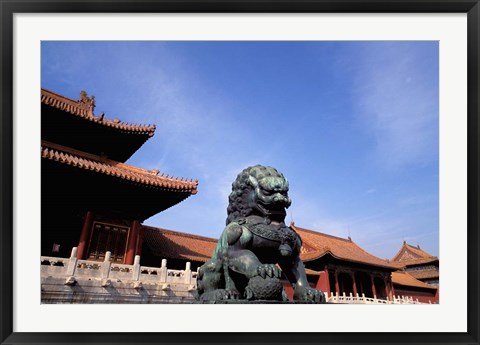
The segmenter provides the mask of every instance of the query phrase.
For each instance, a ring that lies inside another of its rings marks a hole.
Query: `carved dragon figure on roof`
[[[275,168],[257,165],[243,170],[233,183],[228,205],[226,226],[218,242],[212,258],[200,267],[197,282],[198,299],[205,303],[226,300],[263,300],[286,301],[287,297],[280,279],[283,273],[292,285],[294,290],[293,298],[298,301],[324,303],[325,297],[322,291],[309,287],[304,266],[299,256],[302,243],[299,235],[291,228],[285,225],[286,208],[290,207],[291,201],[288,195],[289,185],[287,179]]]
[[[92,95],[90,98],[87,93],[87,92],[82,90],[80,93],[80,98],[78,101],[78,106],[88,111],[89,115],[93,117],[93,110],[95,107],[95,96]],[[102,118],[103,120],[103,115]]]

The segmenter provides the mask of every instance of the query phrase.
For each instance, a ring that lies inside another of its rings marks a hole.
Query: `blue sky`
[[[158,169],[166,174],[199,180],[198,194],[147,220],[144,224],[217,238],[223,230],[226,216],[227,198],[236,175],[245,167],[256,164],[270,165],[281,171],[289,179],[292,204],[287,213],[287,223],[293,220],[298,226],[342,237],[348,237],[373,254],[383,258],[392,258],[404,241],[421,247],[433,255],[438,255],[438,163],[438,112],[438,42],[301,42],[176,42],[73,41],[69,42],[42,42],[41,81],[43,87],[77,100],[81,89],[96,97],[96,115],[104,111],[107,119],[118,118],[125,122],[157,125],[156,134],[127,163],[147,169]]]

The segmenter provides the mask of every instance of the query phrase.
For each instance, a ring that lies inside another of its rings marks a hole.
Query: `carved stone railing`
[[[140,256],[135,256],[134,265],[119,264],[110,262],[111,252],[106,252],[105,258],[103,262],[88,260],[77,260],[77,248],[73,247],[70,258],[62,258],[41,256],[41,272],[42,276],[46,276],[61,277],[65,279],[64,285],[74,285],[78,279],[86,278],[91,279],[97,279],[101,281],[101,286],[106,287],[110,285],[113,280],[133,284],[134,289],[141,288],[143,284],[160,284],[163,290],[169,290],[172,285],[186,285],[186,291],[194,291],[196,287],[197,272],[191,272],[191,263],[187,261],[185,270],[175,270],[167,268],[167,262],[164,258],[161,263],[161,267],[154,267],[140,266]]]
[[[369,297],[365,297],[365,294],[360,295],[357,293],[355,297],[351,292],[348,296],[344,293],[340,295],[338,293],[334,294],[333,291],[331,294],[325,293],[327,303],[352,304],[433,304],[431,303],[423,303],[418,301],[418,299],[414,300],[411,296],[393,296],[393,299],[385,298],[387,299],[380,299],[375,296],[373,298]]]
[[[119,264],[110,262],[111,253],[107,251],[104,261],[82,260],[77,260],[77,248],[73,247],[70,258],[47,257],[41,256],[41,271],[42,279],[54,279],[56,284],[61,286],[68,285],[74,287],[76,283],[82,281],[95,280],[97,285],[107,289],[116,284],[123,284],[121,288],[128,287],[140,292],[144,286],[153,287],[162,294],[181,296],[193,299],[196,286],[198,273],[191,270],[190,262],[186,263],[185,270],[175,270],[167,268],[167,260],[163,259],[160,267],[140,266],[140,256],[135,256],[134,265]],[[371,298],[364,295],[343,294],[325,293],[327,303],[350,304],[427,304],[418,301],[409,296],[393,296],[393,299]]]

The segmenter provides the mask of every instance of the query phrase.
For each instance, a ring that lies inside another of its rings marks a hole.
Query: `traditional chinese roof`
[[[139,168],[126,164],[117,162],[95,155],[83,152],[45,141],[42,141],[41,148],[41,158],[52,160],[81,169],[88,170],[137,183],[153,187],[196,194],[198,182],[175,178],[162,175],[158,177],[159,171],[157,170],[151,171]]]
[[[426,279],[430,279],[439,278],[439,273],[438,269],[429,269],[425,270],[411,270],[407,271],[408,273],[409,274],[417,279],[421,280]]]
[[[413,277],[413,276],[406,272],[402,271],[395,271],[397,272],[392,272],[392,282],[396,285],[400,285],[410,287],[424,288],[427,289],[436,290],[437,288],[435,287],[425,283]]]
[[[305,262],[313,261],[326,255],[330,255],[335,258],[340,260],[353,262],[366,265],[377,266],[392,269],[397,269],[402,266],[377,257],[369,253],[363,249],[354,242],[350,238],[346,239],[298,227],[292,223],[291,226],[301,237],[303,244],[301,252],[301,259]]]
[[[144,241],[154,255],[159,256],[163,258],[182,259],[189,261],[205,262],[210,259],[218,241],[215,239],[196,235],[147,226],[143,226],[145,229]]]
[[[76,100],[66,97],[45,89],[41,89],[42,121],[42,139],[46,140],[94,154],[102,153],[114,160],[124,162],[146,142],[155,133],[155,125],[142,125],[125,123],[117,119],[107,119],[104,113],[98,115],[94,115],[95,100],[94,96],[89,97],[85,91],[80,92],[80,99]]]
[[[125,123],[117,119],[111,120],[106,119],[103,115],[96,116],[92,113],[95,106],[95,101],[94,96],[88,97],[85,91],[80,92],[80,100],[74,100],[42,88],[41,91],[41,103],[61,110],[76,116],[78,116],[88,121],[94,122],[102,126],[111,127],[128,132],[142,134],[146,134],[153,137],[156,127],[155,125],[142,125]]]
[[[349,261],[366,265],[377,266],[393,270],[403,268],[403,265],[396,263],[392,263],[387,260],[381,259],[365,251],[350,239],[346,239],[301,228],[291,224],[292,228],[301,236],[303,244],[301,254],[301,258],[304,262],[313,261],[326,255],[330,255],[340,260]],[[204,262],[211,258],[217,242],[216,239],[152,227],[144,227],[149,230],[145,233],[145,241],[154,254],[160,256],[167,258],[183,259]],[[308,275],[319,275],[320,272],[306,268]]]
[[[197,181],[175,178],[159,174],[158,170],[151,171],[111,160],[107,158],[45,141],[41,141],[42,170],[42,207],[48,204],[49,208],[59,210],[68,204],[69,208],[81,211],[90,210],[106,215],[110,214],[127,219],[137,219],[142,221],[178,203],[192,195],[197,193]]]
[[[404,241],[402,246],[394,257],[393,257],[391,261],[399,262],[407,266],[415,265],[419,265],[431,263],[438,261],[438,257],[432,255],[428,253],[421,249],[419,245],[415,246],[408,244]]]

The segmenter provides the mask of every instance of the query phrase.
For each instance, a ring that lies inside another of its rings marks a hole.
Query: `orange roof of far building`
[[[134,134],[144,134],[149,136],[153,136],[156,128],[155,125],[141,125],[124,123],[117,119],[111,120],[105,119],[103,114],[96,116],[92,113],[95,106],[95,100],[94,96],[88,97],[85,91],[81,92],[79,100],[74,100],[42,88],[41,91],[41,103],[61,110],[82,118],[88,121],[94,122],[104,126],[110,127]]]
[[[439,278],[439,271],[436,269],[429,269],[427,270],[409,270],[408,273],[412,276],[417,279],[430,279]]]
[[[411,287],[415,287],[433,289],[437,289],[437,288],[431,285],[430,285],[418,280],[408,273],[403,271],[395,271],[397,272],[392,272],[392,281],[394,284],[406,286]]]
[[[438,257],[432,255],[428,253],[421,249],[419,245],[413,246],[409,244],[404,241],[402,246],[397,253],[392,259],[391,261],[399,262],[405,265],[415,265],[426,264],[431,262],[438,261]]]
[[[217,243],[216,239],[180,232],[173,231],[155,227],[143,226],[146,230],[144,239],[149,248],[154,254],[163,258],[183,259],[193,261],[206,262],[211,258]]]
[[[98,173],[109,175],[136,183],[173,191],[186,192],[193,194],[197,193],[198,182],[175,178],[162,175],[158,176],[159,170],[154,170],[150,171],[145,169],[138,168],[127,164],[114,161],[103,157],[69,148],[56,144],[45,141],[41,141],[41,156],[42,158],[73,166],[81,169],[94,171]]]
[[[355,262],[370,265],[396,269],[403,267],[403,265],[379,258],[367,252],[350,239],[350,238],[346,239],[298,227],[293,224],[290,225],[301,237],[303,244],[304,250],[301,251],[301,259],[304,261],[311,261],[329,254],[337,259]]]

